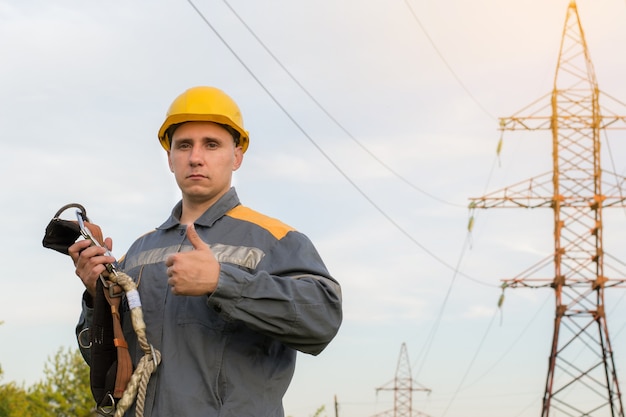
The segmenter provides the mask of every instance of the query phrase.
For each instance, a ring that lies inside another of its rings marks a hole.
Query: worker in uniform
[[[276,219],[269,217],[243,205],[231,184],[233,172],[241,166],[249,141],[240,110],[231,97],[215,87],[194,87],[184,92],[173,101],[158,134],[159,142],[167,153],[167,161],[183,196],[162,225],[137,239],[117,265],[118,269],[129,275],[137,285],[149,340],[160,353],[162,361],[148,382],[143,413],[145,417],[284,417],[282,400],[294,373],[297,351],[317,355],[329,344],[338,331],[342,318],[341,286],[331,275],[311,241],[302,233]],[[80,240],[68,248],[78,274],[86,289],[82,299],[82,312],[76,330],[78,335],[90,328],[97,280],[115,260],[104,248],[90,245],[88,240]],[[143,354],[137,345],[126,302],[121,305],[121,321],[134,365]],[[89,347],[79,342],[82,355],[90,362]],[[113,242],[108,237],[104,242],[110,250]],[[132,406],[125,415],[135,416]]]

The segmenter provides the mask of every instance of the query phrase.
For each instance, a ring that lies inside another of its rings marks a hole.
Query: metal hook
[[[98,405],[97,410],[98,414],[109,417],[114,415],[116,410],[116,405],[115,400],[111,394],[112,393],[107,393],[106,396],[110,401],[110,405]]]
[[[92,234],[88,227],[85,226],[83,217],[84,215],[82,211],[79,208],[76,213],[81,235],[87,240],[91,241],[93,245],[104,248],[106,252],[105,253],[106,256],[113,256],[109,249],[104,246],[99,242],[95,238]],[[115,268],[112,264],[104,264],[108,272],[117,275],[117,272]],[[104,286],[108,288],[107,284]]]
[[[89,327],[87,327],[80,331],[77,337],[78,341],[80,347],[86,349],[90,349],[92,345],[91,341],[90,340],[88,345],[87,345],[82,341],[84,333],[89,331]]]

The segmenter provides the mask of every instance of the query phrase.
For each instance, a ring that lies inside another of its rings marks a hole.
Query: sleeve
[[[317,251],[307,237],[298,232],[292,231],[276,242],[270,253],[267,253],[255,271],[251,272],[226,263],[221,264],[220,280],[216,289],[208,298],[208,304],[226,320],[240,320],[253,330],[277,339],[286,345],[305,353],[317,355],[328,345],[338,332],[342,319],[342,298],[340,284],[331,277]]]

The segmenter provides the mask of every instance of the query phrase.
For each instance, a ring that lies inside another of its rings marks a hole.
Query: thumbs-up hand
[[[187,225],[187,237],[194,249],[193,251],[175,253],[167,258],[166,262],[168,279],[168,283],[171,287],[172,293],[176,295],[198,296],[208,294],[214,291],[219,280],[220,265],[210,248],[200,237],[195,229],[194,224]]]

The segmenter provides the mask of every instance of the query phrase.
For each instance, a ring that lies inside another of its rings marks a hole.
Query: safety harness
[[[148,343],[145,332],[145,324],[138,291],[135,282],[126,274],[116,270],[115,265],[106,265],[108,274],[103,274],[97,282],[95,296],[93,300],[93,318],[91,326],[80,332],[78,340],[81,347],[90,349],[90,383],[91,391],[97,406],[96,410],[99,415],[121,417],[136,400],[135,413],[137,417],[143,416],[147,386],[151,374],[155,372],[160,362],[161,353]],[[100,227],[88,221],[85,207],[76,203],[71,203],[60,208],[48,225],[42,242],[44,247],[69,255],[68,248],[81,236],[92,241],[94,245],[103,246],[103,236]],[[133,365],[121,325],[121,306],[124,295],[130,311],[132,324],[137,336],[138,343],[144,354],[133,373]],[[68,208],[77,208],[77,221],[64,220],[59,217]],[[83,332],[89,332],[89,344],[83,342]]]

